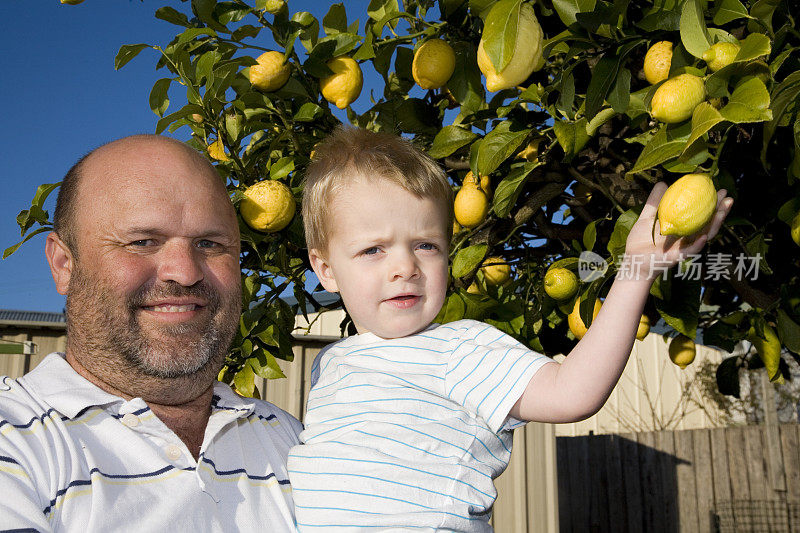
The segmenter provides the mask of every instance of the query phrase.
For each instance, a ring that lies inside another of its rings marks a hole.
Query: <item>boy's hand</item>
[[[726,197],[726,189],[720,189],[717,193],[717,209],[711,221],[696,235],[688,237],[663,236],[660,232],[660,225],[657,220],[658,204],[668,186],[663,182],[658,182],[653,188],[639,217],[630,232],[626,242],[626,257],[621,268],[626,269],[635,278],[652,281],[667,268],[691,255],[699,253],[705,244],[716,235],[733,204],[733,199]]]

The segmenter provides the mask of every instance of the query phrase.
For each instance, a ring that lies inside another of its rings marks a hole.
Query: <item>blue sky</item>
[[[114,71],[114,58],[121,44],[141,43],[164,45],[179,31],[178,27],[155,18],[154,11],[167,4],[188,14],[188,4],[177,0],[86,0],[78,6],[63,5],[57,0],[1,0],[0,11],[4,26],[0,39],[2,43],[0,99],[4,104],[5,126],[0,131],[0,143],[4,163],[0,169],[0,250],[21,240],[15,219],[18,212],[27,208],[39,184],[58,182],[77,159],[91,149],[110,140],[130,134],[154,132],[157,118],[149,109],[148,96],[154,82],[167,74],[155,70],[156,51],[146,50],[119,71]],[[62,311],[64,298],[56,293],[43,253],[44,235],[39,235],[24,245],[15,254],[0,262],[0,308],[42,311]],[[306,10],[321,18],[331,4],[310,0],[289,0],[292,12]],[[346,0],[348,19],[360,18],[363,29],[368,0]],[[365,72],[367,79],[361,105],[366,108],[370,74]],[[189,132],[185,128],[174,133],[177,138],[186,141]],[[268,32],[263,32],[258,43],[269,47]],[[55,193],[46,207],[52,213]]]

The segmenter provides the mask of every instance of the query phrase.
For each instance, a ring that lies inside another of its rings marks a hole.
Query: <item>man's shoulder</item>
[[[7,424],[18,426],[32,423],[36,419],[40,419],[48,415],[52,409],[25,386],[23,380],[11,378],[7,376],[0,376],[0,426]]]

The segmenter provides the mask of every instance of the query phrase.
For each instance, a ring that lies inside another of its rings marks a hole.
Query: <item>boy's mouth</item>
[[[421,296],[412,294],[403,294],[384,300],[384,302],[389,304],[397,308],[402,309],[413,307],[421,298]]]

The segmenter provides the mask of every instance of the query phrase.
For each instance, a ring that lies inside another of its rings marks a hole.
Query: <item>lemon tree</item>
[[[253,395],[253,376],[281,377],[276,359],[292,359],[291,334],[296,313],[324,309],[310,279],[301,222],[293,207],[302,195],[302,177],[317,143],[342,122],[403,135],[434,157],[447,172],[457,193],[448,298],[437,319],[446,322],[466,317],[485,320],[548,356],[568,352],[590,322],[619,267],[628,232],[656,180],[674,184],[685,175],[705,176],[704,186],[678,187],[691,202],[688,212],[673,204],[663,212],[688,234],[703,223],[712,190],[725,188],[737,201],[721,233],[707,245],[699,277],[687,276],[688,262],[655,281],[644,312],[651,325],[668,336],[695,339],[730,350],[742,340],[751,352],[724,360],[717,373],[720,391],[737,395],[739,372],[764,365],[775,382],[786,374],[786,361],[800,354],[800,49],[796,4],[786,0],[703,0],[622,2],[599,0],[367,0],[314,7],[316,14],[281,0],[192,0],[158,8],[154,16],[176,27],[170,42],[123,44],[114,59],[118,69],[132,60],[152,62],[162,77],[151,88],[141,87],[142,100],[154,113],[154,132],[174,134],[209,156],[226,182],[241,218],[244,310],[238,334],[220,378]],[[41,185],[28,208],[17,215],[23,241],[52,227],[42,203],[58,184]],[[594,277],[579,277],[581,253],[592,252],[609,266]],[[567,289],[548,292],[547,272],[561,272]],[[487,267],[490,258],[502,258],[501,283]],[[275,184],[273,194],[253,195],[252,187],[264,182]]]

